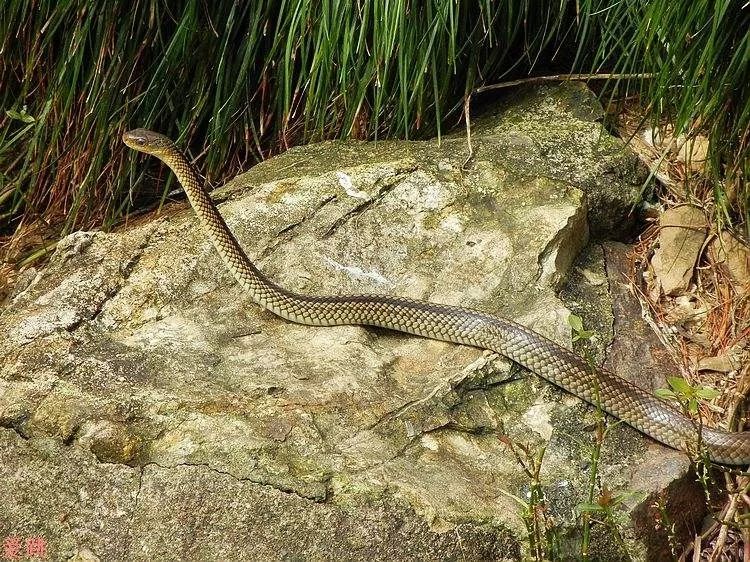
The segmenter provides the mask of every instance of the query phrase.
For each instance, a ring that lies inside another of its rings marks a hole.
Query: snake
[[[628,424],[651,438],[673,448],[690,453],[705,452],[713,463],[728,465],[750,465],[750,431],[734,432],[704,427],[677,407],[608,370],[598,367],[577,354],[527,327],[513,321],[466,307],[443,304],[409,298],[376,294],[320,295],[299,294],[279,286],[265,276],[248,257],[222,217],[194,167],[167,136],[145,129],[136,129],[123,133],[123,142],[132,149],[158,158],[174,172],[205,232],[226,267],[255,303],[284,319],[296,323],[313,326],[361,325],[379,327],[433,339],[485,349],[502,355],[550,382]]]

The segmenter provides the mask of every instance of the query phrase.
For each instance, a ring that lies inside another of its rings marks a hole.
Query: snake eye
[[[146,136],[138,132],[140,131],[130,131],[123,134],[123,140],[127,143],[134,146],[142,147],[146,145]]]

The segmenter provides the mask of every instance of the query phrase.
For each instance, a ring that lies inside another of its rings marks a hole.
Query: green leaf
[[[668,377],[667,380],[672,389],[679,394],[687,397],[693,394],[693,388],[683,378],[679,377]]]
[[[26,112],[26,107],[24,106],[20,112],[13,110],[6,110],[6,114],[12,119],[16,120],[21,121],[27,124],[33,123],[36,121],[35,118]]]
[[[575,510],[580,513],[603,512],[604,508],[600,505],[596,503],[581,503],[576,506]]]
[[[696,414],[698,411],[698,403],[696,398],[695,397],[691,397],[688,402],[688,411],[693,414]]]
[[[574,332],[579,333],[583,331],[583,323],[581,317],[573,314],[568,315],[568,322]]]
[[[698,398],[705,400],[712,400],[720,395],[719,391],[713,388],[707,387],[700,387],[695,390],[695,393]]]
[[[670,389],[665,388],[655,389],[654,394],[659,398],[667,400],[672,400],[677,398],[675,392]]]
[[[581,340],[586,340],[590,339],[593,335],[595,333],[587,331],[583,331],[574,335],[571,342],[575,342]]]

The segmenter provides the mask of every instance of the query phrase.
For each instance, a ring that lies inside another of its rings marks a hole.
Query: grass
[[[647,106],[654,124],[662,125],[666,122],[674,126],[674,137],[683,134],[690,138],[697,134],[705,134],[710,140],[709,155],[717,217],[726,221],[738,220],[750,226],[750,25],[750,3],[736,0],[715,0],[711,2],[676,2],[668,0],[653,0],[646,2],[616,2],[609,0],[581,2],[583,22],[579,46],[596,45],[590,64],[594,70],[606,69],[624,73],[647,71],[654,74],[653,78],[641,82],[637,92]],[[579,49],[579,60],[587,58]]]
[[[150,127],[188,143],[210,182],[221,181],[274,152],[302,142],[334,137],[374,138],[440,134],[446,116],[479,76],[496,76],[524,56],[537,56],[556,34],[563,19],[556,2],[536,4],[518,0],[495,7],[493,2],[458,2],[439,0],[387,4],[379,1],[342,2],[302,0],[212,3],[209,14],[206,2],[195,0],[166,3],[150,0],[112,5],[92,0],[8,0],[0,16],[0,218],[15,227],[23,220],[62,221],[62,232],[119,220],[133,207],[158,196],[122,147],[119,133],[136,126]]]
[[[739,2],[687,3],[600,0],[554,1],[425,0],[387,3],[380,1],[295,0],[244,2],[183,0],[169,3],[151,0],[112,4],[97,0],[6,0],[0,16],[0,233],[23,232],[22,225],[48,224],[51,237],[77,229],[112,225],[135,207],[164,198],[170,187],[148,177],[143,165],[126,154],[119,139],[121,131],[138,126],[154,128],[183,142],[214,184],[291,145],[327,138],[423,137],[438,134],[460,121],[463,97],[480,85],[549,71],[587,70],[656,73],[656,78],[627,86],[640,92],[656,118],[670,118],[679,130],[709,132],[718,208],[724,217],[747,220],[750,100],[750,7]]]

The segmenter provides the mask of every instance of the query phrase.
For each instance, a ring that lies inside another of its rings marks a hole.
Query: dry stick
[[[531,77],[478,87],[465,96],[464,107],[464,116],[466,124],[466,128],[468,149],[468,155],[462,166],[464,170],[474,154],[471,142],[470,109],[470,105],[471,99],[474,94],[479,94],[487,91],[522,85],[549,82],[570,81],[593,80],[648,79],[654,77],[655,73],[637,73],[633,74],[623,73],[600,73],[596,74],[562,74]]]
[[[709,562],[715,562],[721,556],[727,538],[729,527],[727,522],[734,518],[738,507],[738,501],[742,493],[738,492],[731,496],[727,511],[720,528],[717,540],[715,544],[714,549],[709,559]]]
[[[464,112],[466,127],[466,136],[468,147],[468,155],[462,166],[462,169],[466,170],[466,166],[473,157],[473,149],[471,141],[470,109],[470,105],[472,94],[473,93],[469,93],[465,98],[464,105]]]
[[[700,562],[700,559],[702,551],[702,541],[701,536],[696,536],[694,543],[693,558],[692,556],[693,562]]]
[[[520,85],[558,81],[604,80],[608,80],[613,79],[617,80],[624,79],[649,79],[654,77],[655,73],[637,73],[633,74],[623,73],[595,73],[593,74],[565,74],[531,77],[484,86],[475,89],[472,93],[482,93],[487,91]]]

